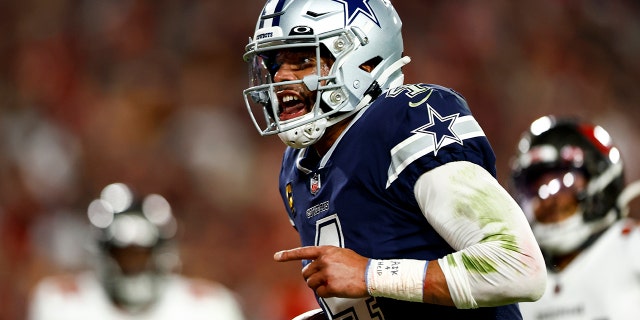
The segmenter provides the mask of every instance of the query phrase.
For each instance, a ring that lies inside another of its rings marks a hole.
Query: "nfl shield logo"
[[[310,190],[313,195],[314,195],[318,192],[321,187],[321,184],[320,177],[316,172],[311,179],[310,182]]]

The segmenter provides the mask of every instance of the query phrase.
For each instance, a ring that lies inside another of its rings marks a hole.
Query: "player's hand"
[[[341,248],[333,246],[309,246],[286,250],[275,253],[274,260],[281,262],[300,260],[308,260],[312,261],[302,269],[302,275],[306,281],[308,286],[315,291],[318,296],[326,298],[331,297],[353,298],[368,297],[365,276],[368,259],[360,255],[349,249]]]

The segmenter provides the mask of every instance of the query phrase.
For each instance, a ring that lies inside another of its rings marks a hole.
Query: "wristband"
[[[423,260],[400,259],[384,260],[369,259],[366,272],[366,282],[368,293],[374,297],[384,297],[407,301],[418,302],[423,302],[423,297],[424,279],[428,265],[427,261]]]

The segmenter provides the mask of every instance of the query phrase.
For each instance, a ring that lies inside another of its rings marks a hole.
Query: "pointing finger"
[[[279,251],[274,254],[274,260],[279,262],[283,262],[297,260],[301,260],[305,259],[309,260],[313,260],[320,256],[322,249],[316,246],[310,246],[306,247],[301,247],[288,250]]]

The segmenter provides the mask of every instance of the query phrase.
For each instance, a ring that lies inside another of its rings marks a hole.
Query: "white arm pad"
[[[425,217],[438,233],[457,251],[437,260],[444,274],[453,300],[457,308],[464,309],[499,305],[524,301],[535,301],[542,296],[546,283],[546,270],[543,257],[523,212],[514,200],[489,172],[477,165],[466,161],[445,164],[422,175],[415,184],[414,193]]]

